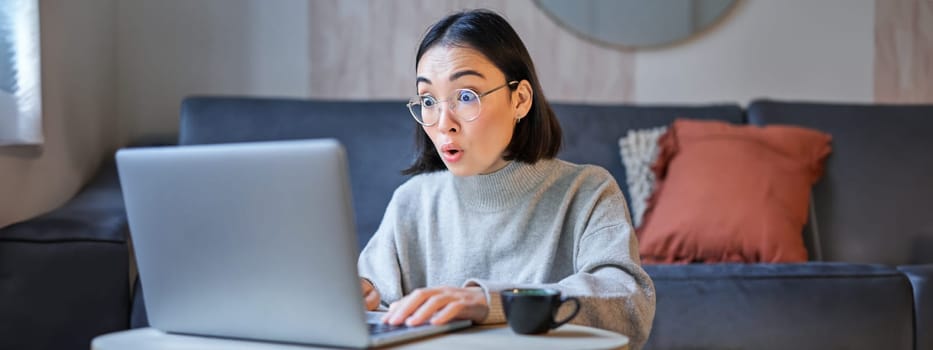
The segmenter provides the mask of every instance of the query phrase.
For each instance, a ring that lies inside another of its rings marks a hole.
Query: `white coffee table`
[[[456,332],[431,337],[386,348],[389,349],[560,349],[628,349],[629,338],[617,333],[596,328],[567,324],[544,335],[529,336],[515,334],[506,326],[492,326],[474,327]],[[277,350],[322,349],[318,347],[193,336],[170,334],[151,328],[141,328],[102,335],[92,339],[91,350],[171,350],[178,349]]]

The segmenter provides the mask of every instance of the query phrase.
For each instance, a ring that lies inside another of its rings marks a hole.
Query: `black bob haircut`
[[[555,114],[545,98],[529,53],[518,35],[507,21],[496,13],[489,10],[480,9],[454,13],[442,19],[430,27],[420,44],[416,56],[415,69],[425,52],[436,46],[466,47],[480,52],[500,70],[504,73],[507,81],[515,81],[528,80],[533,91],[532,105],[527,115],[518,123],[503,158],[533,164],[542,159],[550,159],[556,156],[560,148],[562,135],[560,126]],[[412,165],[401,173],[408,175],[413,175],[445,170],[446,167],[429,138],[421,128],[420,124],[415,123],[415,138],[417,157]],[[508,86],[513,92],[516,87]]]

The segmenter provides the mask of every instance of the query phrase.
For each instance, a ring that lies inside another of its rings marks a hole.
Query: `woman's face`
[[[480,98],[481,109],[477,118],[471,121],[465,121],[448,107],[450,102],[441,102],[437,107],[440,115],[436,124],[423,127],[446,166],[456,176],[467,176],[492,173],[504,167],[507,163],[502,157],[512,137],[515,125],[520,118],[525,116],[531,104],[531,89],[527,81],[521,81],[515,91],[508,87],[504,87]],[[427,50],[422,56],[417,67],[417,95],[430,95],[438,101],[455,101],[458,96],[454,93],[459,89],[470,89],[480,95],[507,83],[505,75],[480,52],[469,48],[439,45]]]

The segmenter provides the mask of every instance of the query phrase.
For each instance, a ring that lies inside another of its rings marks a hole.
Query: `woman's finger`
[[[379,293],[374,290],[376,289],[371,289],[365,296],[364,300],[365,300],[366,309],[369,311],[375,310],[378,306],[380,299]]]
[[[373,288],[373,286],[366,280],[362,278],[360,278],[361,288],[364,296],[368,294]]]
[[[418,289],[407,296],[401,299],[395,310],[390,311],[389,321],[388,323],[395,325],[400,325],[419,307],[425,302],[425,300],[438,292],[428,289]]]
[[[459,317],[461,312],[465,309],[465,304],[459,301],[455,301],[447,304],[430,319],[430,323],[433,325],[441,325],[446,323],[455,318],[465,318],[463,317]]]
[[[427,299],[411,316],[406,319],[405,323],[409,326],[415,326],[423,324],[426,321],[439,310],[456,300],[456,298],[449,294],[439,293],[441,294],[436,294]]]
[[[398,302],[399,301],[391,302],[386,313],[381,317],[380,321],[383,323],[388,323],[389,320],[392,314],[394,309],[397,308]]]

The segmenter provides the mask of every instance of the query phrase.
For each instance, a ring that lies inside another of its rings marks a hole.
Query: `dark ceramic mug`
[[[509,325],[514,332],[521,334],[541,334],[565,324],[576,316],[580,308],[580,301],[574,297],[562,297],[560,291],[552,289],[511,289],[500,292],[503,309]],[[574,310],[565,319],[557,321],[554,319],[560,306],[567,301],[572,301],[575,305]]]

